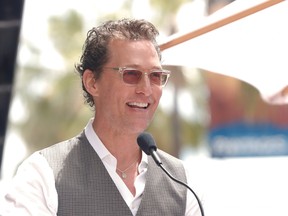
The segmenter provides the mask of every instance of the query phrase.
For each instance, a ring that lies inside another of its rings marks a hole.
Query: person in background
[[[95,215],[99,216],[124,215],[156,215],[174,216],[182,215],[197,216],[201,214],[195,197],[185,187],[172,181],[137,145],[137,137],[150,125],[160,100],[163,88],[166,84],[170,75],[170,71],[164,70],[161,65],[161,53],[156,41],[158,30],[150,22],[140,19],[125,19],[108,21],[97,27],[93,28],[88,32],[80,61],[75,67],[81,78],[85,102],[94,108],[94,115],[80,134],[70,139],[36,152],[27,158],[19,167],[4,200],[4,215],[30,215],[37,216],[42,215],[76,216]],[[181,160],[159,150],[160,158],[172,175],[184,182],[192,182]]]

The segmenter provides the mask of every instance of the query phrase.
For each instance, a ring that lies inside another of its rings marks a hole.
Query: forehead
[[[158,54],[154,45],[151,41],[147,40],[122,40],[118,39],[116,40],[112,40],[109,44],[109,62],[112,63],[118,64],[119,67],[120,66],[131,65],[135,65],[139,64],[140,65],[145,64],[160,65],[160,60]]]

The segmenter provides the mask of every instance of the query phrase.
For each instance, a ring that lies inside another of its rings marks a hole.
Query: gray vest
[[[83,132],[78,136],[66,141],[57,144],[40,151],[40,153],[46,158],[54,173],[57,192],[58,194],[58,211],[57,215],[62,216],[128,216],[132,214],[118,190],[98,155],[95,152]],[[185,214],[186,200],[186,195],[187,191],[185,187],[171,180],[155,163],[151,157],[148,158],[148,167],[146,179],[146,183],[141,203],[136,216],[171,216],[180,216]],[[158,152],[163,163],[166,169],[176,178],[186,182],[185,172],[182,163],[177,159],[159,150]]]

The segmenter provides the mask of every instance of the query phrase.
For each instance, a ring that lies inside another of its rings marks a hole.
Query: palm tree
[[[79,78],[72,71],[74,70],[72,62],[75,62],[82,47],[81,41],[81,33],[83,29],[83,22],[81,16],[74,11],[70,11],[63,17],[52,17],[50,21],[50,34],[56,48],[63,58],[63,61],[65,65],[63,69],[55,70],[44,68],[39,62],[39,50],[30,44],[25,44],[25,40],[21,43],[27,46],[32,54],[31,60],[22,67],[19,67],[19,79],[22,82],[17,82],[16,89],[19,96],[24,102],[27,112],[27,118],[22,122],[16,125],[27,144],[28,154],[70,137],[76,133],[80,132],[80,128],[84,127],[89,117],[89,110],[85,106],[81,94],[81,88]]]
[[[188,89],[191,87],[184,75],[182,67],[174,66],[167,66],[167,68],[174,72],[170,81],[173,87],[173,111],[170,118],[171,118],[170,122],[171,128],[167,128],[172,132],[167,134],[168,129],[166,132],[168,139],[163,140],[163,133],[156,137],[157,140],[161,140],[160,143],[169,143],[170,148],[166,146],[162,147],[174,156],[179,157],[181,148],[183,147],[183,143],[189,143],[193,145],[199,145],[203,135],[204,131],[203,125],[198,122],[191,123],[190,119],[183,119],[179,114],[179,92],[183,89]],[[178,29],[176,19],[176,15],[179,9],[184,3],[191,2],[187,0],[173,1],[168,2],[164,0],[151,0],[151,4],[153,8],[157,11],[154,24],[155,23],[163,28],[165,32],[169,35],[176,33]],[[203,101],[203,99],[195,97],[198,102],[198,106],[205,106],[201,108],[205,109],[206,105]],[[151,130],[155,130],[155,128],[151,126]],[[196,90],[191,89],[192,92]]]

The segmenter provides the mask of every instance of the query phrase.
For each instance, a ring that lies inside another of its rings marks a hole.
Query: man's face
[[[109,44],[110,55],[110,59],[104,67],[103,72],[100,79],[96,81],[98,92],[97,96],[95,97],[96,111],[95,121],[98,126],[107,130],[114,130],[114,132],[127,133],[139,133],[145,130],[152,120],[162,94],[162,87],[152,84],[147,76],[143,74],[139,82],[139,83],[131,85],[124,82],[119,72],[112,69],[109,67],[131,67],[148,73],[152,69],[159,69],[161,66],[156,50],[151,42],[143,40],[138,41],[118,40],[114,40]]]

